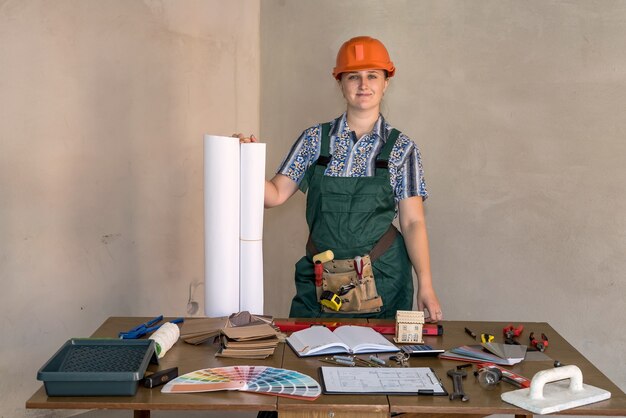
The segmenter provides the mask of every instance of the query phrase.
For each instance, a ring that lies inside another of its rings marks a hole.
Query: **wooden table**
[[[150,389],[139,387],[136,396],[100,397],[47,397],[43,385],[26,403],[26,408],[41,409],[114,409],[133,410],[135,418],[149,418],[151,410],[201,410],[278,411],[280,417],[295,418],[311,417],[360,418],[388,417],[392,414],[403,413],[402,417],[461,415],[472,416],[484,416],[492,414],[509,414],[519,416],[533,416],[529,412],[500,401],[502,391],[515,390],[512,386],[501,382],[494,391],[486,391],[479,386],[470,372],[464,382],[464,389],[471,399],[467,402],[451,401],[445,396],[323,395],[315,401],[309,401],[234,391],[193,394],[161,394],[160,388]],[[529,333],[534,331],[536,335],[547,334],[550,344],[546,352],[552,359],[544,361],[525,361],[511,368],[514,372],[530,378],[538,371],[551,368],[555,359],[564,364],[577,365],[582,370],[585,383],[610,391],[613,396],[608,400],[560,412],[561,415],[626,416],[626,395],[552,328],[546,323],[524,323],[525,329],[519,341],[526,343]],[[297,370],[317,379],[320,363],[315,357],[303,359],[297,357],[289,347],[281,343],[272,357],[266,360],[245,360],[218,358],[214,356],[217,347],[209,344],[195,346],[179,341],[160,361],[159,369],[177,366],[181,374],[204,368],[232,366],[237,364],[260,365]],[[463,330],[468,327],[478,334],[485,332],[496,336],[496,341],[501,341],[502,329],[509,324],[500,322],[475,322],[443,321],[444,336],[424,337],[427,344],[448,349],[456,346],[475,343]],[[462,363],[431,357],[413,357],[410,365],[416,367],[432,367],[448,391],[452,391],[452,383],[446,372]],[[128,329],[151,318],[111,317],[94,333],[92,337],[115,337],[119,331]],[[370,322],[387,323],[391,321],[371,320]]]

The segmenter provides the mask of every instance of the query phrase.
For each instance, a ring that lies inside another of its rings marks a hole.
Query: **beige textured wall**
[[[365,0],[343,1],[320,0],[312,2],[270,0],[261,2],[262,75],[261,132],[268,144],[268,175],[275,169],[298,134],[313,123],[330,120],[343,111],[341,97],[330,75],[337,49],[345,39],[366,33],[386,42],[398,70],[387,93],[383,111],[390,122],[416,140],[422,151],[430,197],[426,202],[435,285],[448,320],[547,321],[622,388],[626,391],[626,334],[624,330],[626,283],[626,141],[626,1],[395,1]],[[302,255],[305,241],[304,200],[300,192],[295,199],[266,213],[265,262],[267,303],[273,314],[286,315],[293,292],[293,264]]]
[[[185,315],[189,282],[203,280],[203,248],[202,135],[206,132],[228,136],[237,129],[255,131],[259,130],[259,2],[255,0],[222,1],[218,0],[155,1],[119,0],[0,1],[0,376],[0,417],[24,417],[23,404],[40,384],[35,379],[37,370],[69,337],[89,335],[106,317],[117,315]],[[29,416],[51,413],[30,411]],[[202,301],[202,286],[195,295]]]

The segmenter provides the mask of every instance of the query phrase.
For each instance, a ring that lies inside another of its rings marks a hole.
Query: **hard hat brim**
[[[387,71],[387,76],[392,77],[395,73],[395,66],[391,65],[390,67],[389,63],[371,63],[371,62],[364,65],[358,65],[346,66],[341,68],[335,67],[332,73],[335,79],[340,80],[342,73],[358,71],[367,70],[375,70],[377,69]]]

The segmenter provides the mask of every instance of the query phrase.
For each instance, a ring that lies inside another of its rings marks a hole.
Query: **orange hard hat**
[[[369,69],[379,69],[386,70],[388,77],[392,77],[395,72],[395,68],[383,43],[376,39],[368,36],[359,36],[346,41],[341,47],[338,52],[336,60],[336,66],[333,70],[333,75],[338,81],[341,77],[341,73]]]

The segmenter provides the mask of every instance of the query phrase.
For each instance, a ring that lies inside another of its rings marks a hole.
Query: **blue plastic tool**
[[[160,315],[145,323],[140,324],[133,328],[128,331],[123,331],[119,333],[120,339],[136,339],[156,330],[163,324],[155,325],[163,319],[163,315]],[[168,321],[175,324],[184,322],[184,318],[180,317],[170,321]]]

